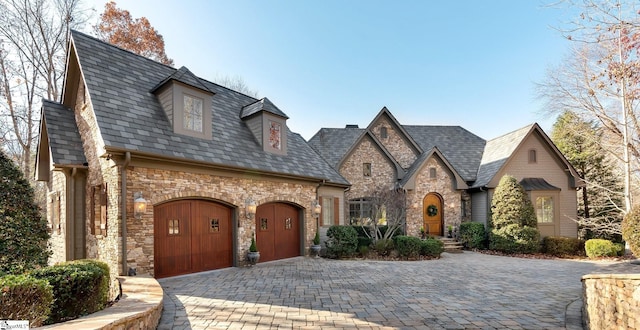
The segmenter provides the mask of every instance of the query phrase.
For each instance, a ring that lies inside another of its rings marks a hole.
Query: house
[[[48,184],[48,220],[52,230],[52,262],[85,258],[101,259],[110,265],[113,272],[125,275],[132,271],[157,277],[172,276],[244,264],[251,239],[255,235],[262,262],[304,255],[317,229],[319,195],[333,203],[321,214],[337,223],[343,213],[344,191],[351,184],[314,151],[300,135],[290,131],[287,125],[288,116],[267,98],[255,99],[200,78],[184,67],[176,69],[137,55],[76,31],[71,31],[63,90],[60,102],[44,100],[36,163],[36,178]]]
[[[493,193],[502,176],[508,174],[517,178],[527,191],[536,210],[538,226],[542,236],[558,236],[577,237],[577,224],[571,219],[576,219],[577,210],[576,189],[581,183],[578,174],[544,132],[536,123],[491,140],[487,141],[458,126],[431,126],[403,125],[399,122],[385,106],[365,129],[354,125],[348,125],[344,128],[322,128],[310,139],[309,144],[351,184],[344,197],[347,202],[345,223],[356,223],[361,219],[373,218],[370,197],[375,189],[402,189],[405,193],[406,203],[406,234],[418,237],[422,227],[431,235],[443,235],[448,226],[457,227],[461,222],[472,221],[487,224]]]

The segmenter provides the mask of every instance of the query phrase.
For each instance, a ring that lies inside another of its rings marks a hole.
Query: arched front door
[[[267,203],[257,207],[256,216],[256,241],[257,247],[260,253],[260,262],[275,260],[300,256],[300,231],[301,227],[298,207],[283,203]]]
[[[442,199],[439,194],[433,193],[429,193],[424,197],[423,202],[423,223],[425,231],[430,235],[443,236],[443,217],[442,213],[443,207],[443,203]]]

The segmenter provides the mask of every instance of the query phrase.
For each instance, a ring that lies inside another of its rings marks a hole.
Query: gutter
[[[122,243],[122,270],[120,275],[128,275],[127,262],[127,210],[126,206],[127,194],[127,180],[126,169],[129,164],[131,160],[131,154],[127,151],[125,154],[125,159],[122,165],[121,170],[121,221]]]

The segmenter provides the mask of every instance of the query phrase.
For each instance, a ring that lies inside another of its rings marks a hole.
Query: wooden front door
[[[269,203],[258,206],[256,213],[256,242],[260,255],[260,262],[275,260],[293,257],[300,255],[300,224],[299,211],[296,207],[282,203]]]
[[[425,230],[430,235],[439,236],[443,236],[443,218],[442,213],[443,205],[441,197],[437,194],[433,193],[428,193],[423,200],[423,223]]]
[[[223,205],[214,202],[194,200],[185,200],[167,203],[154,207],[154,273],[156,278],[178,275],[228,267],[232,267],[232,252],[233,248],[232,239],[232,224],[231,209]]]

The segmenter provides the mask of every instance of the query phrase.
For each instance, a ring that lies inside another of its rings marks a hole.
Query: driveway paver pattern
[[[444,253],[442,259],[425,261],[332,260],[303,257],[261,264],[245,268],[233,268],[158,280],[165,291],[165,307],[158,329],[355,329],[566,329],[566,306],[575,305],[581,294],[581,276],[588,273],[609,272],[629,273],[640,272],[640,267],[626,262],[597,262],[558,260],[523,259],[466,252],[462,254]]]

